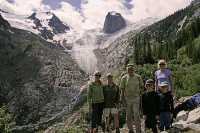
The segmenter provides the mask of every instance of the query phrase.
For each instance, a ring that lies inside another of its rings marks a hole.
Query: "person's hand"
[[[146,120],[146,115],[143,115],[143,119]]]
[[[120,103],[122,107],[126,107],[127,105],[126,104],[126,100],[125,99],[121,99],[120,102]]]
[[[170,118],[173,119],[173,114],[170,114]]]
[[[156,120],[159,120],[159,115],[156,115]]]
[[[171,91],[171,94],[174,100],[175,97],[174,92]]]
[[[120,107],[120,103],[121,105],[120,101],[117,103],[115,103],[115,106],[118,110]]]
[[[89,112],[92,112],[92,105],[91,104],[87,105],[89,106],[88,109],[89,107]]]

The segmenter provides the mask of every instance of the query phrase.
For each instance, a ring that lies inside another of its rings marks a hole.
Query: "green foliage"
[[[177,12],[158,22],[144,29],[133,38],[131,39],[135,46],[133,57],[134,62],[138,65],[137,71],[142,77],[145,80],[149,78],[154,78],[154,73],[157,68],[155,62],[160,59],[164,59],[167,60],[169,69],[172,69],[173,75],[173,80],[175,92],[178,97],[195,94],[200,88],[199,84],[200,72],[200,28],[200,18],[194,17],[193,18],[193,14],[199,9],[199,5],[194,5],[186,8]]]
[[[183,61],[183,65],[193,63],[200,63],[200,38],[200,18],[191,18],[191,20],[190,21],[186,19],[184,24],[180,27],[180,22],[184,20],[184,13],[186,16],[186,11],[189,12],[194,10],[185,9],[185,11],[183,10],[174,14],[159,22],[149,27],[148,27],[141,32],[139,33],[133,38],[132,39],[135,46],[134,50],[134,54],[133,56],[136,64],[140,65],[149,63],[152,64],[156,62],[154,61],[162,58],[163,59],[169,60],[176,59],[178,54],[179,56],[180,54],[181,53],[177,53],[179,49],[183,49],[180,51],[183,52],[184,50],[184,55],[187,59]],[[180,61],[180,55],[178,58],[179,58]],[[184,58],[183,55],[182,58]]]
[[[173,84],[175,95],[178,97],[180,97],[192,95],[199,91],[200,87],[200,64],[191,65],[187,64],[188,65],[183,65],[177,64],[177,62],[176,60],[172,60],[168,63],[168,67],[172,70],[173,76],[172,74],[173,80]],[[142,66],[138,66],[136,72],[141,75],[144,80],[146,80],[149,78],[155,79],[154,78],[154,73],[157,68],[157,64],[152,64],[154,65],[149,64],[145,64]]]
[[[153,79],[154,77],[154,73],[157,67],[157,66],[155,63],[154,65],[148,64],[144,64],[143,66],[139,65],[137,68],[136,73],[140,74],[142,76],[142,80],[143,79],[145,80],[150,78]]]
[[[0,109],[0,132],[3,133],[9,133],[10,131],[9,132],[10,129],[13,125],[13,118],[11,114],[9,113],[8,112],[7,108],[4,106],[3,105]]]
[[[186,47],[184,47],[180,48],[177,52],[177,62],[182,66],[188,66],[192,64],[192,59],[188,57],[186,51]]]

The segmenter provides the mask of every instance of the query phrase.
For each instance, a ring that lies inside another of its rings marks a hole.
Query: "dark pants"
[[[171,123],[171,113],[169,112],[161,112],[160,115],[160,131],[164,131],[164,128],[166,130],[170,129]]]
[[[101,124],[103,111],[104,105],[104,103],[95,103],[93,104],[92,105],[92,117],[91,126],[92,128],[96,128],[100,125],[103,125]]]
[[[158,133],[156,124],[157,124],[156,116],[155,115],[151,116],[147,115],[145,122],[145,127],[151,129],[153,133]]]

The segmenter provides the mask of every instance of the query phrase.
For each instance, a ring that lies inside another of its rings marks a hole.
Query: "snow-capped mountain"
[[[17,15],[4,10],[0,10],[0,12],[5,19],[10,23],[12,27],[29,31],[39,35],[44,39],[50,42],[52,42],[56,45],[65,49],[66,52],[71,53],[71,55],[76,61],[82,69],[88,73],[92,73],[98,69],[98,62],[96,56],[93,52],[95,49],[108,47],[114,41],[119,37],[124,34],[132,30],[136,30],[142,27],[147,26],[158,20],[154,18],[149,18],[135,23],[131,23],[123,18],[123,24],[119,26],[113,21],[120,20],[121,23],[123,16],[118,13],[113,11],[106,16],[105,17],[105,21],[101,28],[91,29],[92,30],[79,31],[75,30],[76,28],[69,25],[65,23],[60,19],[51,11],[45,12],[35,12],[28,16],[22,15]],[[105,32],[105,27],[112,27],[114,30],[114,32],[110,33]],[[111,14],[112,18],[109,17]],[[112,19],[114,15],[114,20]]]
[[[32,15],[28,16],[18,15],[1,10],[0,9],[1,14],[10,22],[12,26],[17,28],[27,30],[41,35],[44,39],[49,40],[53,40],[54,35],[67,32],[71,29],[70,28],[67,24],[65,24],[53,13],[49,11],[50,12],[34,12]]]
[[[46,40],[53,43],[61,46],[65,48],[66,47],[62,45],[65,44],[67,48],[69,48],[66,44],[66,40],[68,40],[69,41],[74,39],[72,36],[73,30],[70,26],[64,23],[53,13],[49,11],[47,12],[35,12],[28,16],[22,15],[18,15],[4,10],[0,10],[1,15],[10,23],[12,27],[29,31],[39,35]]]
[[[70,30],[70,27],[66,24],[65,24],[53,13],[49,11],[50,12],[43,12],[37,13],[35,12],[30,16],[27,18],[29,19],[34,23],[34,27],[32,28],[34,28],[41,32],[42,33],[41,35],[46,39],[53,39],[54,34],[65,33]],[[49,34],[44,34],[47,32],[49,32]]]

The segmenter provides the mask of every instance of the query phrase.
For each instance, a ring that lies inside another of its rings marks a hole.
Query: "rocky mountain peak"
[[[70,30],[69,26],[63,23],[55,14],[50,11],[46,12],[34,12],[30,17],[29,15],[28,19],[32,20],[35,25],[33,28],[38,30],[41,34],[41,35],[43,38],[52,40],[54,35],[60,33],[64,33],[69,30]]]
[[[105,20],[103,30],[105,33],[113,33],[117,31],[118,31],[126,26],[126,22],[125,20],[121,15],[121,14],[114,11],[112,11],[108,13]]]
[[[50,18],[48,25],[49,23],[49,26],[53,28],[53,32],[56,33],[63,33],[68,30],[70,30],[69,26],[68,26],[64,24],[63,23],[54,13],[51,19]]]
[[[36,19],[36,12],[32,13],[28,18],[28,19],[32,19],[32,20]]]

